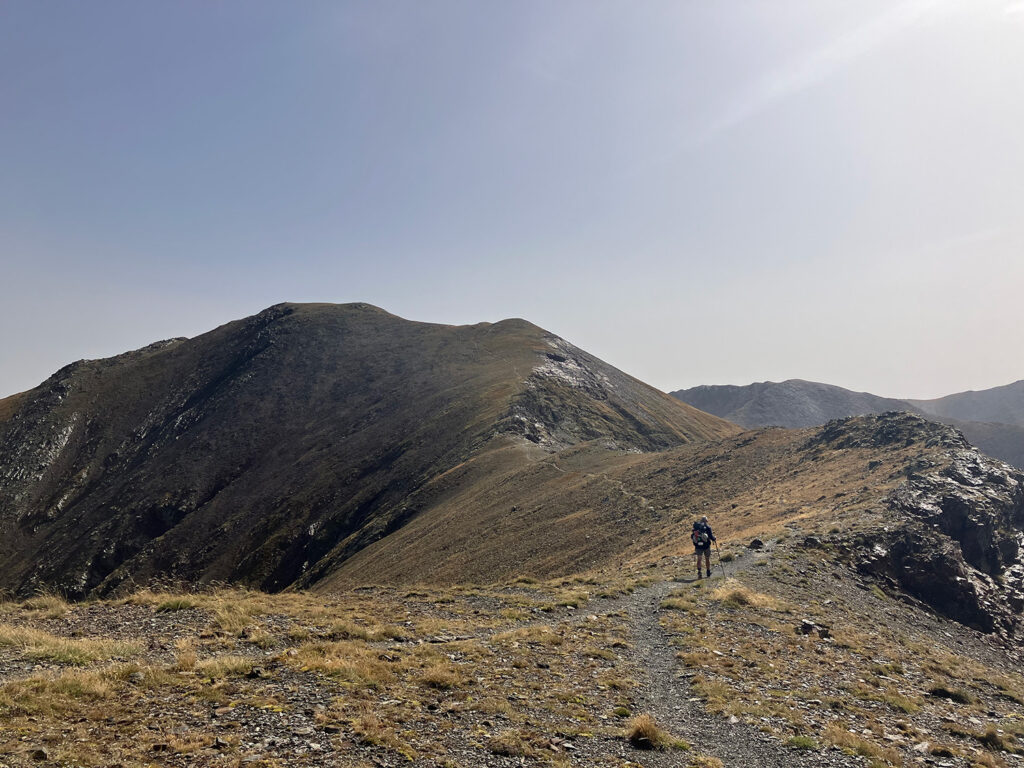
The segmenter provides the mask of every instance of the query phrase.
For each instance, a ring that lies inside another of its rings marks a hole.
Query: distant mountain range
[[[793,379],[781,382],[761,382],[744,386],[722,385],[703,385],[670,393],[675,397],[699,409],[721,417],[746,428],[773,426],[795,428],[819,425],[833,419],[892,411],[912,412],[959,428],[971,442],[990,455],[1024,468],[1024,381],[981,391],[969,391],[931,400],[916,400],[887,398],[864,392],[856,392],[828,384]]]

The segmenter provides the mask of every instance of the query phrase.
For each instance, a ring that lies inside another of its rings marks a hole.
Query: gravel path
[[[643,711],[650,712],[667,731],[690,742],[694,752],[716,756],[728,768],[791,768],[795,766],[864,766],[864,760],[831,749],[820,753],[789,749],[773,737],[745,723],[732,723],[727,719],[708,713],[692,692],[687,678],[679,676],[674,650],[667,635],[659,623],[659,604],[679,584],[662,583],[634,593],[626,606],[632,633],[634,663],[646,677],[639,688]],[[644,765],[659,768],[685,764],[685,757],[668,752],[644,755]]]

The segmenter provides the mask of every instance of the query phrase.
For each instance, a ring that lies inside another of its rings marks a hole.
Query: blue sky
[[[72,359],[115,354],[165,337],[196,334],[279,301],[368,301],[411,319],[457,324],[524,316],[662,389],[802,377],[893,396],[926,397],[1024,379],[1024,325],[1018,316],[1024,279],[1024,3],[984,0],[637,2],[263,2],[256,0],[150,3],[7,0],[0,13],[0,396],[29,388]]]

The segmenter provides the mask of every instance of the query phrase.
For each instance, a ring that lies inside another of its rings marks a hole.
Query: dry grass
[[[288,664],[304,671],[310,671],[326,675],[342,683],[358,687],[377,688],[394,678],[395,673],[390,664],[381,660],[379,652],[363,643],[348,641],[307,643],[297,648],[294,655],[285,657]]]
[[[35,660],[52,662],[77,666],[83,666],[96,661],[108,660],[114,658],[127,658],[138,654],[141,650],[139,644],[100,639],[60,637],[36,628],[4,624],[0,624],[0,647],[5,646],[18,648],[24,657]]]
[[[411,761],[416,759],[416,752],[411,746],[397,735],[394,729],[383,721],[377,715],[367,714],[356,719],[352,724],[352,729],[363,744],[383,747],[396,752]]]
[[[489,739],[486,746],[491,753],[502,756],[534,758],[538,756],[538,750],[532,746],[529,740],[517,731],[511,729],[507,729]]]
[[[520,644],[533,644],[549,646],[559,646],[564,642],[564,638],[556,632],[551,625],[536,625],[516,629],[494,635],[492,641],[499,644],[515,645]]]
[[[172,596],[158,603],[155,607],[156,612],[171,612],[196,608],[199,607],[199,602],[194,598],[190,596]]]
[[[200,661],[194,665],[194,670],[197,675],[214,680],[235,677],[241,677],[252,673],[255,665],[254,658],[232,655],[224,655]]]
[[[661,728],[650,714],[641,714],[631,721],[625,733],[625,737],[636,749],[652,749],[656,750],[673,749],[689,749],[689,745],[684,741],[677,739]]]
[[[996,755],[986,753],[982,753],[972,757],[971,768],[1008,768],[1006,761]]]
[[[859,736],[836,724],[831,724],[825,730],[824,737],[827,742],[838,747],[847,753],[882,760],[893,766],[903,766],[902,756],[895,749],[883,747]]]
[[[21,608],[29,613],[35,618],[53,619],[62,617],[69,611],[69,605],[63,597],[54,593],[42,593],[21,603]]]
[[[755,591],[733,578],[729,578],[711,593],[712,598],[727,606],[737,608],[748,607],[761,608],[776,611],[781,610],[785,607],[780,600],[769,595]]]
[[[553,608],[548,624],[523,626],[521,621],[542,615],[522,605],[548,606],[580,587],[559,582],[507,587],[415,591],[376,588],[335,596],[267,595],[238,589],[190,593],[145,590],[115,602],[97,603],[86,613],[73,606],[63,620],[72,629],[83,616],[89,622],[108,622],[120,610],[155,629],[148,647],[160,653],[146,664],[110,663],[115,646],[70,637],[85,664],[80,677],[43,675],[0,686],[0,713],[8,726],[0,730],[0,752],[22,749],[26,742],[75,744],[74,754],[48,748],[52,760],[88,767],[152,764],[156,752],[181,755],[204,764],[223,753],[229,766],[256,755],[231,723],[259,721],[266,736],[266,720],[252,716],[260,710],[286,713],[282,730],[318,697],[315,721],[343,733],[321,756],[355,766],[373,750],[386,750],[404,761],[421,754],[439,766],[450,764],[446,753],[452,743],[471,743],[485,756],[492,738],[494,748],[535,755],[547,764],[567,766],[576,762],[571,751],[558,749],[559,740],[620,735],[619,721],[603,721],[634,685],[619,655],[626,647],[621,618],[581,616],[563,608]],[[7,640],[28,649],[63,640],[39,630],[12,627]],[[277,747],[250,765],[283,768],[288,762]],[[480,717],[499,721],[483,732]],[[253,646],[272,651],[252,655]]]
[[[581,753],[558,748],[561,740],[636,738],[638,748],[683,748],[650,718],[636,718],[625,735],[622,727],[636,712],[636,669],[631,662],[628,614],[596,597],[584,612],[555,607],[560,598],[584,582],[566,580],[492,587],[365,589],[337,595],[265,595],[239,589],[179,595],[166,591],[137,594],[125,601],[151,609],[161,656],[145,665],[87,661],[82,680],[35,676],[33,684],[0,686],[0,713],[10,726],[0,736],[0,751],[21,748],[23,734],[44,744],[66,739],[80,750],[64,761],[85,767],[146,764],[155,736],[199,764],[223,753],[227,766],[248,756],[252,764],[284,768],[287,758],[249,754],[242,731],[223,725],[281,711],[284,722],[311,706],[307,694],[317,691],[315,723],[334,729],[330,759],[353,766],[385,749],[395,765],[414,758],[461,768],[497,760],[496,755],[563,766],[580,765]],[[737,716],[785,739],[801,733],[789,746],[810,749],[835,743],[873,765],[898,764],[899,753],[885,740],[904,713],[921,715],[904,732],[904,745],[941,737],[966,761],[987,750],[1016,745],[1011,702],[1024,688],[1013,670],[989,669],[925,643],[924,635],[900,639],[818,596],[800,610],[810,619],[843,627],[840,641],[796,634],[784,602],[763,592],[794,598],[764,573],[765,580],[689,586],[669,594],[658,618],[695,674],[692,685],[710,711]],[[991,737],[983,724],[973,733],[932,733],[924,723],[951,709],[949,701],[925,694],[928,684],[964,691],[976,700],[959,711],[981,718],[991,708],[1002,717]],[[622,594],[645,577],[659,582],[675,573],[668,563],[664,568],[628,571],[603,584],[586,583],[593,594]],[[114,721],[125,754],[113,754],[87,729]],[[689,754],[678,765],[715,766],[714,757]],[[798,581],[806,565],[787,558],[785,578]],[[475,762],[451,751],[453,743],[478,750]],[[231,745],[211,746],[210,735],[231,738]],[[822,735],[823,723],[835,718],[841,726]],[[231,706],[231,713],[212,718],[212,710]],[[5,611],[27,621],[21,606]],[[65,623],[50,624],[46,628],[64,633]],[[270,671],[253,674],[254,663]]]
[[[66,670],[56,675],[41,674],[7,682],[0,689],[0,710],[6,717],[23,716],[60,716],[69,711],[75,710],[82,703],[93,703],[110,698],[115,692],[108,675],[98,671]]]
[[[420,673],[417,678],[419,684],[439,690],[446,691],[464,684],[465,680],[451,665],[438,661],[433,663]]]

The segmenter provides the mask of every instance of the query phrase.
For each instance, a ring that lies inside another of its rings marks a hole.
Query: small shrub
[[[914,714],[920,711],[920,705],[913,700],[898,694],[889,693],[882,696],[882,700],[891,707],[906,714]]]
[[[420,684],[440,690],[448,690],[459,686],[463,681],[459,675],[447,666],[440,663],[436,663],[425,670],[419,675],[418,680]]]
[[[786,743],[789,747],[800,750],[808,750],[817,751],[820,747],[814,739],[807,736],[798,735],[790,738]]]
[[[625,735],[630,744],[638,749],[651,749],[662,750],[671,748],[678,749],[689,749],[689,744],[682,740],[676,739],[658,726],[654,718],[648,714],[642,714],[632,720]]]
[[[487,748],[493,754],[512,757],[537,757],[537,752],[526,739],[514,730],[505,730],[488,741]]]
[[[688,768],[723,768],[723,764],[721,760],[715,757],[706,755],[698,755],[690,760]]]

